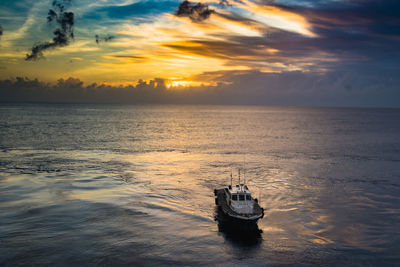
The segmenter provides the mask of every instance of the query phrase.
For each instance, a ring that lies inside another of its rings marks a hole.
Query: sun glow
[[[202,83],[197,81],[183,80],[172,80],[168,81],[166,86],[167,86],[168,89],[183,89],[186,87],[198,87],[205,83]]]

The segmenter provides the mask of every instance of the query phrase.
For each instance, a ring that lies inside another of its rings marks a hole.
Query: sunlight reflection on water
[[[183,106],[22,105],[3,105],[0,114],[0,212],[1,265],[25,264],[79,265],[116,264],[235,264],[264,265],[270,263],[324,265],[399,263],[400,217],[400,141],[399,110],[378,110],[253,107]],[[216,223],[213,189],[229,183],[231,168],[243,167],[244,160],[248,185],[265,209],[265,218],[259,221],[260,235],[248,241]]]

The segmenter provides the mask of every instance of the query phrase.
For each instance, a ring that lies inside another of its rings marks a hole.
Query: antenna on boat
[[[244,184],[246,184],[245,173],[245,155],[244,153],[243,160],[243,174]]]
[[[238,171],[239,185],[240,187],[240,169],[239,167]]]
[[[231,181],[231,189],[232,187],[232,179],[233,181],[232,172],[232,168],[231,170],[231,175],[230,173]]]

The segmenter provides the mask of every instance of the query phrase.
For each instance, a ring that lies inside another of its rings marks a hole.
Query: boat
[[[239,183],[235,185],[232,185],[232,173],[231,176],[231,183],[229,186],[218,189],[214,189],[215,203],[225,216],[233,222],[241,224],[255,225],[259,219],[264,218],[264,210],[259,204],[257,199],[253,198],[249,189],[245,182],[240,184],[240,169],[239,171]]]

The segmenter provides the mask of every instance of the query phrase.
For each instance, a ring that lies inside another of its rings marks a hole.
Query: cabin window
[[[243,194],[239,194],[239,199],[240,201],[244,201],[245,199],[245,195]]]
[[[237,194],[233,194],[232,196],[232,200],[237,201]]]
[[[246,195],[246,200],[251,200],[251,195]]]

